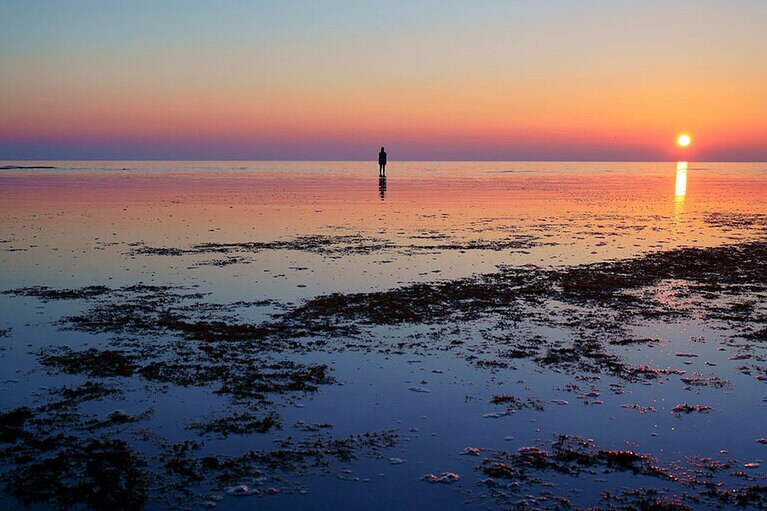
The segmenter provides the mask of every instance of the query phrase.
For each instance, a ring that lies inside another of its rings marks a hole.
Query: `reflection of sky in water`
[[[215,303],[270,298],[292,301],[335,291],[370,291],[416,281],[432,281],[494,271],[499,264],[545,266],[599,261],[688,245],[714,245],[755,236],[747,227],[724,229],[705,220],[713,213],[767,212],[767,188],[757,164],[694,164],[694,189],[687,194],[687,164],[651,163],[390,163],[386,183],[376,183],[376,166],[363,163],[144,163],[75,164],[83,170],[0,171],[0,280],[3,289],[36,285],[71,287],[95,284],[169,283],[195,287]],[[334,423],[336,436],[397,427],[413,438],[389,453],[408,462],[396,467],[381,459],[354,464],[354,474],[372,481],[356,484],[328,477],[307,480],[310,496],[252,502],[227,500],[227,506],[302,509],[308,502],[335,502],[335,509],[355,509],[363,497],[369,509],[391,509],[391,501],[376,497],[389,494],[398,507],[461,509],[466,495],[456,496],[453,489],[417,482],[425,472],[458,471],[472,488],[475,459],[457,454],[467,446],[514,450],[562,433],[577,434],[617,448],[629,446],[671,461],[690,455],[717,456],[721,448],[740,459],[763,457],[753,439],[765,435],[764,386],[737,371],[732,349],[719,343],[729,334],[724,326],[690,322],[649,321],[629,327],[637,336],[666,339],[660,346],[615,348],[634,362],[715,374],[733,381],[732,389],[685,389],[674,376],[662,385],[624,384],[626,394],[609,393],[610,378],[578,383],[585,389],[600,387],[603,404],[586,406],[561,388],[573,381],[569,376],[544,370],[522,359],[507,371],[483,371],[450,354],[429,352],[401,357],[363,352],[305,355],[310,359],[330,364],[343,386],[329,387],[282,412],[288,425],[297,420]],[[38,372],[32,352],[47,344],[96,345],[110,338],[58,330],[56,320],[78,310],[79,304],[0,296],[0,328],[12,327],[15,346],[0,356],[3,379],[0,395],[5,407],[25,403],[37,389],[63,380]],[[220,253],[178,256],[130,255],[137,241],[153,247],[188,248],[197,243],[288,240],[316,233],[325,236],[358,235],[390,245],[364,253],[320,253],[286,249],[232,254],[244,260],[225,266],[209,265]],[[227,401],[195,387],[150,396],[158,412],[150,423],[177,441],[187,435],[177,417],[222,409]],[[545,400],[546,412],[523,411],[497,419],[482,416],[501,409],[488,403],[490,395],[506,393]],[[668,410],[680,402],[711,405],[713,413],[674,418]],[[426,327],[378,327],[371,335],[396,343],[403,337]],[[534,240],[533,245],[495,250],[470,248],[473,241]],[[232,451],[271,445],[271,437],[230,438]],[[685,306],[673,282],[660,289],[656,299]],[[621,407],[628,402],[654,406],[659,412],[641,415]],[[118,404],[130,413],[142,411],[147,403],[131,401]],[[242,311],[253,322],[266,317],[262,308]],[[429,395],[407,390],[428,379]],[[597,481],[560,483],[597,490]],[[569,333],[540,329],[539,334],[566,339]],[[699,357],[681,361],[675,352],[696,352]],[[569,399],[567,407],[548,404],[551,399]],[[95,411],[114,403],[90,403]],[[442,244],[467,245],[456,249],[438,248]],[[464,332],[443,332],[460,339]]]
[[[335,290],[361,290],[391,286],[403,282],[456,277],[493,270],[499,264],[559,265],[628,257],[639,252],[692,244],[713,245],[740,234],[735,230],[726,234],[704,221],[708,213],[744,210],[764,211],[764,182],[753,164],[711,164],[696,172],[695,197],[676,195],[670,211],[667,200],[669,187],[680,187],[681,169],[673,179],[668,164],[564,163],[391,163],[383,202],[376,174],[361,163],[167,163],[117,162],[75,170],[3,171],[0,175],[0,241],[16,252],[1,252],[3,281],[10,283],[41,279],[58,285],[73,285],[85,278],[121,282],[190,279],[224,290],[229,295],[298,298]],[[126,257],[130,243],[142,242],[150,246],[186,248],[198,243],[288,240],[307,235],[338,236],[358,235],[371,242],[388,242],[393,248],[361,254],[326,255],[286,250],[240,254],[248,263],[223,268],[200,265],[217,257],[211,254],[173,258],[154,256]],[[514,250],[430,249],[447,243],[457,247],[477,241],[532,240],[532,245]],[[679,223],[682,206],[685,212],[682,232]]]

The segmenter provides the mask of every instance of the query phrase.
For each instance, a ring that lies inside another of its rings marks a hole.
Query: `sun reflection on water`
[[[686,195],[687,181],[687,174],[688,162],[678,162],[676,172],[675,193],[676,201],[678,202],[682,201],[683,202]]]
[[[683,214],[687,187],[687,174],[688,162],[678,162],[676,171],[675,188],[674,213],[674,221],[678,229],[682,220],[682,212]]]

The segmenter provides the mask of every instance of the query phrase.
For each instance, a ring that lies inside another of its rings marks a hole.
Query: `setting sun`
[[[311,499],[319,509],[355,511],[363,493],[377,511],[394,495],[411,509],[519,508],[682,511],[767,509],[767,307],[767,190],[767,0],[350,1],[274,0],[0,0],[0,410],[0,509],[145,511],[249,503],[296,511]]]

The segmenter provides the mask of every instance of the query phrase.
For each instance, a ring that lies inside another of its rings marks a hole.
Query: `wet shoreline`
[[[603,375],[615,380],[611,391],[635,382],[655,384],[677,380],[688,387],[728,388],[731,384],[717,376],[689,371],[680,363],[668,368],[629,364],[613,347],[649,346],[662,340],[632,338],[626,326],[649,319],[697,317],[726,324],[734,333],[729,345],[740,353],[738,371],[767,381],[767,367],[761,341],[767,322],[755,309],[754,298],[767,292],[767,245],[763,241],[730,246],[660,252],[629,260],[552,270],[505,268],[498,273],[460,280],[410,286],[377,293],[326,295],[274,314],[274,319],[257,325],[237,322],[229,307],[206,304],[204,294],[182,289],[141,285],[115,289],[100,285],[78,289],[24,288],[4,291],[6,295],[35,298],[43,302],[73,300],[85,305],[82,314],[62,318],[58,328],[112,335],[114,348],[44,349],[38,355],[38,362],[50,372],[83,376],[83,385],[51,389],[45,406],[16,408],[2,414],[6,490],[26,502],[79,502],[98,507],[115,504],[111,497],[135,508],[154,497],[141,480],[186,478],[197,484],[224,483],[224,490],[243,494],[278,493],[278,486],[237,490],[239,479],[281,480],[275,475],[326,466],[325,456],[347,462],[360,457],[358,440],[315,436],[307,448],[285,444],[287,450],[243,454],[244,458],[194,457],[205,438],[290,432],[279,410],[292,400],[338,383],[326,365],[303,364],[291,359],[292,353],[373,351],[407,358],[426,348],[460,357],[480,371],[513,371],[516,364],[528,360],[544,370],[600,380]],[[125,398],[120,378],[139,379],[151,394],[154,384],[206,388],[229,399],[232,408],[250,410],[186,425],[194,440],[168,446],[169,451],[148,459],[118,439],[121,433],[151,416],[152,410],[134,416],[116,409],[104,418],[81,416],[77,409],[83,402]],[[593,450],[590,441],[562,437],[553,444],[554,455],[538,447],[522,447],[516,454],[488,449],[479,466],[488,478],[474,483],[489,486],[496,499],[511,500],[545,486],[547,471],[575,474],[583,467],[599,466],[679,483],[679,477],[657,467],[647,455],[632,451]],[[459,341],[436,345],[427,333],[413,334],[395,346],[373,340],[372,328],[403,324],[438,325],[459,321],[465,325],[511,320],[515,326],[494,323],[491,344]],[[76,478],[87,491],[82,498],[73,488],[60,487],[49,495],[32,489],[49,486],[53,474],[83,473],[78,464],[106,463],[105,473],[119,472],[115,480]],[[753,505],[759,502],[760,486],[743,484],[707,495],[708,504]],[[495,395],[491,403],[507,407],[498,418],[527,408],[540,412],[568,401]],[[573,344],[554,339],[517,337],[518,322],[573,329]],[[651,297],[664,282],[670,282],[692,305],[680,309]],[[679,403],[673,414],[716,413],[709,405]],[[600,405],[601,390],[596,386],[576,397]],[[401,433],[390,432],[384,445],[376,444],[376,456],[396,444]],[[332,424],[299,426],[304,431],[332,430]],[[743,464],[728,458],[711,474]],[[542,492],[535,505],[549,505],[557,499]],[[107,484],[123,490],[123,494],[102,495]],[[51,467],[30,460],[52,454]],[[640,487],[642,495],[663,490],[662,486]],[[558,318],[533,312],[558,308]],[[410,390],[430,393],[426,380]],[[560,447],[561,441],[576,442],[578,449]],[[699,355],[677,351],[677,360]],[[702,482],[692,478],[683,483],[693,488]],[[470,453],[483,458],[485,447]],[[238,309],[263,304],[235,304]],[[743,472],[746,482],[759,480]],[[436,475],[434,482],[453,482]],[[381,433],[363,432],[364,439]],[[531,480],[531,471],[542,472]]]
[[[285,199],[286,215],[255,203],[236,203],[174,225],[178,214],[195,208],[151,198],[143,210],[114,206],[115,216],[102,217],[101,206],[72,206],[52,215],[6,209],[0,256],[9,270],[0,293],[0,357],[4,405],[0,411],[0,504],[106,509],[233,508],[302,509],[312,501],[347,510],[364,498],[373,510],[392,507],[388,495],[403,509],[483,507],[489,509],[759,509],[767,505],[767,430],[767,250],[765,212],[713,207],[714,202],[657,205],[666,213],[639,217],[630,204],[594,212],[538,214],[535,218],[494,215],[466,203],[457,211],[397,201],[396,187],[388,186],[386,203],[334,202],[335,190],[317,206]],[[353,218],[360,212],[374,212],[360,228]],[[242,222],[221,227],[225,214]],[[578,190],[569,198],[574,205],[585,199]],[[380,200],[374,186],[369,201]],[[324,225],[313,232],[306,222]]]

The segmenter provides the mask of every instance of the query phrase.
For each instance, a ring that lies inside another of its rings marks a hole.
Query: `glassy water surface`
[[[703,509],[715,505],[755,505],[767,452],[767,390],[765,280],[761,274],[767,221],[767,163],[700,163],[390,162],[385,181],[368,162],[66,162],[0,162],[0,396],[4,413],[28,407],[30,417],[9,428],[3,444],[4,505],[26,500],[45,509],[68,490],[33,493],[26,485],[50,484],[50,475],[100,488],[106,483],[81,474],[94,458],[93,440],[120,451],[136,480],[108,480],[140,496],[134,506],[156,509],[172,506],[285,509],[356,509],[363,498],[370,509],[537,506],[550,507],[626,505],[653,498]],[[60,459],[50,474],[23,457]],[[98,508],[102,497],[77,497]],[[42,451],[34,441],[48,438],[51,446]]]

